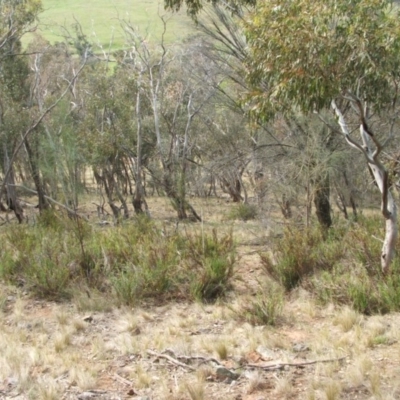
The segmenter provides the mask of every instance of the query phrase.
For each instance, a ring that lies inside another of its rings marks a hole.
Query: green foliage
[[[65,297],[67,294],[67,283],[71,280],[70,273],[68,266],[68,261],[76,255],[75,251],[71,249],[67,252],[67,243],[63,241],[64,235],[51,227],[46,233],[43,228],[34,229],[24,226],[20,226],[11,228],[5,237],[6,247],[1,259],[1,266],[0,273],[2,278],[13,283],[19,283],[23,282],[33,293],[39,297],[56,298]]]
[[[35,296],[46,298],[61,298],[69,296],[67,285],[71,279],[68,266],[65,262],[66,258],[64,254],[58,252],[61,250],[58,243],[53,246],[48,243],[42,245],[43,254],[38,255],[34,260],[31,260],[29,269],[25,270],[26,283]]]
[[[341,238],[341,244],[346,256],[337,262],[332,270],[318,271],[303,281],[303,286],[310,291],[323,303],[331,302],[349,305],[359,312],[366,314],[386,313],[400,310],[400,293],[398,289],[400,284],[400,261],[398,257],[394,260],[392,271],[386,276],[381,273],[380,260],[381,244],[375,235],[383,234],[379,217],[361,217],[359,223],[351,225],[348,230],[336,233],[336,237]]]
[[[154,298],[161,301],[170,298],[179,297],[179,284],[182,277],[179,270],[179,266],[181,262],[179,255],[179,246],[175,236],[170,236],[162,239],[161,232],[151,229],[134,241],[136,248],[130,258],[134,263],[130,262],[114,273],[111,281],[118,298],[122,302],[126,304],[134,304],[145,298]]]
[[[324,304],[331,302],[349,305],[359,312],[369,315],[378,313],[381,314],[400,310],[400,295],[398,290],[400,283],[399,266],[397,261],[393,267],[393,272],[388,277],[369,275],[363,266],[358,264],[354,264],[347,266],[340,264],[331,272],[319,273],[314,276],[304,283],[305,287],[314,293],[315,296]]]
[[[256,218],[257,214],[257,209],[255,205],[253,205],[245,203],[240,203],[232,208],[229,213],[228,215],[228,219],[235,220],[241,220],[246,221],[251,220]]]
[[[153,298],[160,302],[170,299],[198,299],[204,301],[212,301],[224,295],[230,287],[235,260],[236,251],[231,234],[219,238],[216,232],[211,235],[181,235],[159,227],[145,216],[140,216],[130,223],[125,223],[109,229],[100,229],[91,226],[85,221],[52,211],[46,211],[40,217],[36,226],[13,226],[3,236],[3,250],[0,256],[0,278],[11,283],[22,284],[36,296],[57,299],[72,295],[81,286],[116,297],[119,303],[134,305],[145,299]]]
[[[240,307],[236,314],[239,319],[244,320],[254,325],[276,325],[282,316],[284,300],[284,289],[278,284],[270,281],[261,287],[255,298],[249,299],[247,303]]]
[[[362,264],[367,270],[370,275],[381,275],[380,260],[382,245],[381,241],[377,238],[384,237],[384,226],[382,223],[382,219],[377,216],[367,218],[363,216],[361,216],[358,221],[349,232],[349,239],[350,243],[358,244],[356,246],[352,246],[352,255],[354,256],[355,260]]]
[[[278,111],[288,111],[297,106],[304,111],[312,111],[330,107],[331,101],[342,94],[349,92],[360,96],[376,109],[382,109],[391,103],[396,94],[396,86],[392,82],[400,77],[400,61],[398,56],[400,48],[400,26],[399,11],[397,7],[390,7],[391,2],[384,0],[309,0],[291,1],[274,0],[258,2],[253,13],[247,19],[245,27],[249,44],[250,54],[248,65],[248,76],[255,89],[248,97],[257,115],[269,116]]]
[[[299,284],[306,277],[311,275],[316,271],[321,269],[326,270],[331,270],[335,264],[344,256],[344,248],[340,240],[339,240],[332,235],[325,238],[321,230],[314,228],[303,230],[295,228],[287,228],[284,232],[283,237],[276,240],[273,247],[274,257],[267,253],[260,254],[262,264],[267,273],[274,279],[280,283],[288,290],[290,290]]]
[[[38,14],[42,9],[41,0],[26,0],[22,1],[8,0],[2,0],[0,3],[1,18],[0,19],[0,37],[4,38],[8,36],[12,40],[13,36],[19,39],[22,32],[30,26],[35,20]]]
[[[199,235],[188,237],[187,246],[188,263],[186,264],[185,268],[191,271],[191,281],[190,286],[192,296],[196,299],[205,302],[212,302],[226,293],[231,287],[231,281],[233,276],[236,257],[236,247],[231,233],[219,238],[214,228],[212,235]]]

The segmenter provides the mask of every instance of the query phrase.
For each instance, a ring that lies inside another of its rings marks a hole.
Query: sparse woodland
[[[165,0],[165,13],[158,16],[163,32],[156,40],[127,18],[117,22],[125,44],[117,49],[109,38],[93,40],[78,18],[73,26],[59,27],[60,41],[49,41],[38,28],[44,7],[39,0],[0,0],[0,398],[37,399],[131,398],[150,399],[395,399],[400,397],[400,333],[400,267],[397,210],[400,184],[399,109],[400,59],[400,12],[396,4],[385,0],[266,1],[248,0]],[[167,39],[170,13],[184,8],[192,20],[192,32],[178,42]]]

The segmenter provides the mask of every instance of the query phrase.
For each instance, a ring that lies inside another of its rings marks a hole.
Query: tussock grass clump
[[[187,241],[187,254],[185,268],[191,272],[191,278],[190,291],[193,298],[205,302],[211,302],[224,295],[227,291],[231,289],[231,283],[234,271],[234,267],[236,260],[236,247],[234,243],[232,233],[230,233],[222,237],[218,237],[217,231],[214,229],[211,235],[200,235],[188,236]]]
[[[311,292],[319,301],[325,304],[330,302],[351,307],[358,312],[369,315],[386,313],[400,310],[400,261],[399,256],[394,260],[390,274],[384,276],[381,271],[380,256],[382,242],[376,238],[384,237],[384,228],[381,217],[360,217],[359,222],[349,225],[340,225],[330,229],[328,233],[324,235],[317,229],[311,228],[307,231],[292,227],[286,229],[283,236],[273,242],[272,254],[260,254],[263,266],[268,275],[283,286],[286,290],[290,290],[299,285]],[[398,245],[400,249],[400,238]]]
[[[329,273],[319,273],[312,277],[305,283],[305,287],[312,291],[323,304],[331,302],[350,306],[359,312],[368,315],[377,314],[382,314],[400,310],[400,295],[399,291],[400,283],[400,269],[398,265],[394,265],[391,275],[386,277],[379,275],[371,276],[363,265],[354,264],[349,265],[338,265],[334,270]]]
[[[262,264],[266,272],[274,279],[285,287],[286,290],[290,290],[299,285],[304,278],[311,275],[318,270],[331,270],[336,263],[344,256],[344,248],[341,242],[332,235],[325,237],[319,229],[315,228],[304,230],[288,227],[284,232],[283,237],[275,240],[273,244],[274,257],[267,253],[260,254]]]
[[[272,281],[270,281],[260,287],[256,296],[251,298],[246,299],[246,301],[241,304],[235,312],[236,317],[240,320],[243,320],[253,325],[269,325],[273,326],[277,324],[282,317],[285,298],[284,288],[280,285]]]
[[[255,219],[257,216],[257,210],[256,206],[251,204],[245,203],[240,203],[232,208],[226,217],[230,220],[239,220],[246,221]]]
[[[211,235],[203,234],[182,234],[160,227],[146,217],[140,217],[117,226],[104,229],[94,226],[81,219],[71,218],[61,213],[49,212],[42,215],[35,226],[14,226],[3,236],[4,250],[0,256],[0,278],[15,284],[23,285],[36,296],[55,299],[76,295],[79,288],[101,293],[105,296],[113,296],[119,303],[133,305],[147,298],[154,298],[161,302],[170,299],[194,299],[208,302],[216,299],[229,290],[234,268],[236,250],[231,234],[219,237],[215,230]]]

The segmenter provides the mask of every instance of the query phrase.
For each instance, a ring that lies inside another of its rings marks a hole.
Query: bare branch
[[[54,109],[65,96],[68,92],[83,69],[86,64],[87,57],[87,53],[85,53],[84,60],[80,67],[59,97],[45,110],[41,114],[32,124],[25,132],[22,136],[20,141],[15,148],[10,160],[9,166],[5,173],[3,182],[0,188],[0,201],[1,201],[9,174],[12,170],[12,166],[15,159],[19,151],[22,147],[29,136],[40,124],[45,117]]]

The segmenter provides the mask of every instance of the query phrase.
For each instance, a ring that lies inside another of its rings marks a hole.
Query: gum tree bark
[[[360,99],[353,95],[348,94],[348,100],[352,102],[355,107],[358,111],[360,119],[360,133],[362,145],[351,138],[349,130],[343,114],[334,101],[332,103],[332,107],[337,117],[342,132],[346,140],[349,144],[363,153],[367,161],[376,182],[381,193],[381,212],[386,221],[385,235],[381,255],[381,265],[383,273],[387,273],[394,257],[396,241],[398,236],[397,219],[397,208],[388,181],[388,172],[380,160],[379,157],[386,143],[392,137],[392,129],[387,140],[383,144],[378,140],[368,125],[368,115],[366,105],[363,105]]]

